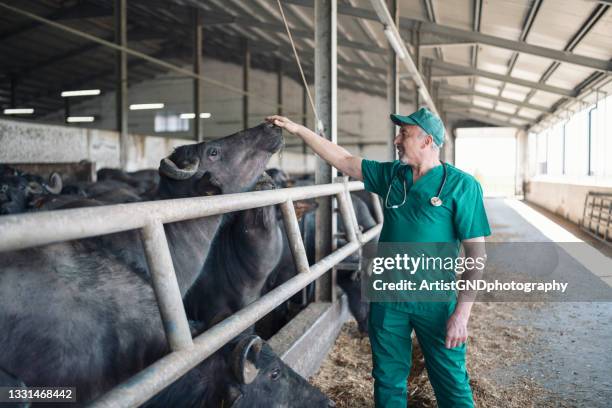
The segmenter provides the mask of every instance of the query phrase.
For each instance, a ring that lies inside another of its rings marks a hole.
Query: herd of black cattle
[[[139,231],[128,231],[0,254],[0,385],[76,387],[79,404],[90,402],[169,352]],[[271,156],[282,147],[281,129],[267,123],[214,141],[182,146],[161,161],[159,169],[128,173],[114,169],[99,169],[97,182],[80,182],[63,185],[61,175],[54,174],[47,180],[0,165],[0,215],[144,201],[233,193],[254,190],[266,190],[313,183],[307,179],[293,181],[280,170],[264,170]],[[278,207],[271,206],[229,214],[166,224],[165,230],[179,285],[194,337],[294,276],[296,271]],[[310,287],[279,307],[146,403],[149,407],[333,407],[333,402],[284,364],[263,340],[271,336],[313,298]],[[353,271],[338,271],[338,283],[348,295],[350,309],[363,333],[367,331],[367,304],[360,299],[360,284]],[[310,201],[295,202],[310,263],[314,262],[315,203]],[[367,230],[375,225],[369,197],[352,194],[360,228]]]

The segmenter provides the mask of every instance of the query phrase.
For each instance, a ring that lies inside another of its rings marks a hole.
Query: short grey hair
[[[426,131],[419,126],[420,133],[418,137],[421,139],[429,135]],[[432,150],[437,151],[441,150],[440,149],[440,146],[437,145],[433,139],[433,135],[432,137],[432,140],[433,142],[431,146]]]

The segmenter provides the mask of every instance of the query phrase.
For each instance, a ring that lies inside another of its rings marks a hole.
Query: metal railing
[[[17,250],[46,244],[138,229],[142,230],[143,243],[164,328],[171,352],[93,402],[92,407],[135,407],[148,400],[219,349],[236,336],[254,324],[261,318],[343,260],[377,235],[382,228],[382,211],[378,197],[372,196],[378,225],[363,233],[360,232],[349,192],[363,189],[362,182],[350,182],[346,180],[330,184],[204,197],[166,200],[4,216],[0,218],[1,241],[0,251]],[[298,274],[291,279],[198,336],[192,339],[164,229],[163,224],[260,207],[279,204],[287,236]],[[347,243],[310,267],[292,201],[335,195],[345,227]]]
[[[600,192],[591,192],[587,193],[584,204],[582,220],[580,224],[583,230],[599,240],[608,244],[612,244],[612,193]]]

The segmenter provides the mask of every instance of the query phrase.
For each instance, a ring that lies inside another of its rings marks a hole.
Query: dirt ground
[[[542,304],[510,303],[475,303],[470,321],[470,337],[468,341],[468,369],[475,401],[477,407],[565,407],[572,406],[560,396],[552,393],[542,387],[535,379],[528,376],[500,376],[496,374],[505,370],[514,371],[510,368],[528,358],[531,353],[529,346],[537,335],[529,325],[514,324],[523,313],[539,309]],[[359,337],[355,321],[349,321],[344,326],[332,350],[311,382],[321,389],[335,401],[338,408],[358,408],[373,407],[373,380],[371,374],[371,360],[369,339]],[[425,369],[409,385],[409,407],[427,408],[436,406],[434,395],[428,380]],[[493,378],[504,378],[500,382]]]

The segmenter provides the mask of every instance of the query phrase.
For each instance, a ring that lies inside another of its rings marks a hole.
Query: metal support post
[[[348,191],[344,191],[337,194],[336,195],[337,202],[345,229],[346,238],[347,242],[354,242],[358,241],[355,222],[351,213],[352,209],[349,203],[350,199],[350,194]]]
[[[399,113],[400,102],[399,99],[399,59],[394,49],[389,44],[389,59],[387,77],[387,96],[389,109],[389,113]],[[394,140],[397,133],[397,126],[389,119],[388,124],[390,131],[387,141],[388,156],[391,161],[396,160],[396,149],[394,144]],[[390,13],[397,27],[399,27],[399,9],[397,0],[388,0]]]
[[[378,195],[374,193],[370,193],[375,214],[374,213],[375,217],[377,223],[382,224],[384,220],[384,215],[381,203],[381,200]]]
[[[292,200],[288,200],[280,205],[284,224],[291,251],[295,262],[296,268],[299,273],[306,273],[310,272],[309,264],[296,215]]]
[[[200,8],[196,7],[193,14],[193,60],[194,72],[197,76],[201,76],[202,56],[202,35],[201,12]],[[201,127],[201,121],[200,117],[201,107],[201,81],[199,77],[193,78],[193,112],[195,113],[194,122],[194,140],[201,142],[203,138]]]
[[[302,84],[302,125],[306,127],[308,123],[307,112],[307,90],[306,85]],[[305,173],[307,169],[307,147],[306,143],[302,140],[301,144],[302,144],[303,167]]]
[[[421,65],[420,46],[420,31],[415,30],[413,35],[414,41],[413,45],[415,54],[415,63],[417,72],[421,73],[422,71]],[[415,92],[415,110],[419,110],[421,102],[421,98],[419,90],[419,85],[417,81],[414,82]]]
[[[116,127],[119,134],[119,159],[121,168],[126,169],[128,157],[128,94],[128,76],[127,53],[123,50],[116,51],[116,87],[115,91],[116,107]],[[122,47],[127,47],[127,0],[115,0],[114,12],[115,24],[115,40],[116,44]]]
[[[242,99],[243,103],[242,109],[243,113],[243,119],[242,121],[244,130],[248,128],[249,98],[248,91],[249,93],[249,85],[250,63],[250,54],[249,43],[246,37],[243,41],[243,95]]]
[[[315,106],[320,119],[323,125],[324,137],[333,142],[337,143],[337,111],[336,107],[337,99],[337,0],[315,0]],[[333,240],[335,223],[331,197],[318,199],[318,208],[316,216],[316,243],[315,250],[317,262],[332,252]],[[315,297],[316,301],[334,301],[334,278],[333,273],[324,275],[317,283]],[[315,174],[315,184],[321,184],[331,183],[338,172],[318,156]]]
[[[278,104],[277,111],[277,115],[283,115],[283,106],[282,108],[283,102],[283,68],[282,61],[279,57],[277,60],[277,106]]]
[[[164,325],[166,335],[170,348],[174,351],[185,349],[193,346],[191,335],[178,284],[163,226],[159,220],[153,220],[142,229],[142,236],[153,285]]]

